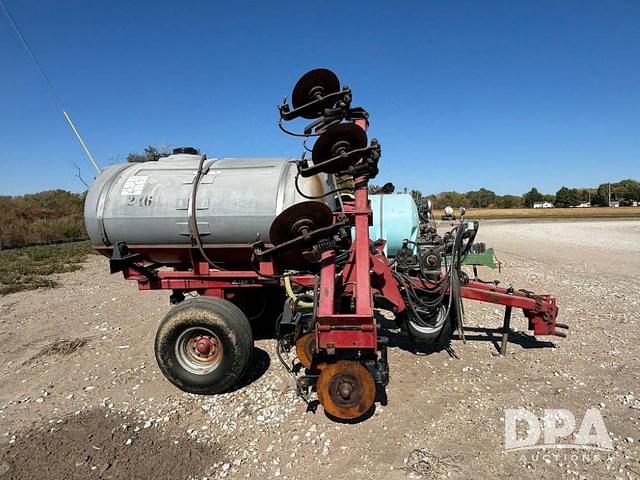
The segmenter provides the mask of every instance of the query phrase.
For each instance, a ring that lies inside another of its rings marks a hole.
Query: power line
[[[16,35],[31,58],[40,74],[45,84],[61,109],[62,109],[62,103],[59,96],[58,96],[45,72],[30,46],[18,28],[13,18],[2,0],[0,0],[0,4]]]
[[[29,44],[25,39],[7,8],[2,0],[0,0],[0,6],[5,14],[16,35],[29,55],[36,67],[49,91],[53,97],[68,123],[97,172],[101,174],[101,170],[80,135],[67,112],[63,108],[61,100],[52,85],[49,78],[38,60]]]

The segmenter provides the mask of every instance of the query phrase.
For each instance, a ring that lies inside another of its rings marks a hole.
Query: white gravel
[[[637,339],[640,305],[640,220],[619,221],[496,222],[482,222],[479,239],[496,248],[497,256],[506,264],[503,272],[481,270],[481,276],[559,297],[560,320],[571,325],[568,339],[542,338],[542,345],[523,335],[514,335],[507,358],[494,357],[495,347],[484,328],[500,326],[501,310],[492,305],[466,302],[468,343],[453,340],[454,357],[445,351],[427,354],[398,339],[389,350],[391,377],[387,405],[378,405],[374,416],[357,425],[338,424],[326,419],[321,408],[313,414],[295,394],[293,385],[274,354],[272,339],[255,342],[271,361],[265,373],[244,388],[219,396],[200,397],[179,392],[162,377],[152,356],[155,327],[168,307],[165,292],[138,292],[134,285],[108,273],[107,259],[91,255],[82,271],[58,276],[62,285],[59,289],[17,293],[0,298],[0,445],[18,449],[23,431],[34,424],[56,422],[64,416],[92,408],[122,413],[130,418],[123,425],[135,446],[135,433],[149,428],[174,437],[176,442],[197,441],[223,454],[204,468],[198,478],[301,478],[316,480],[333,478],[406,479],[405,460],[414,449],[425,449],[441,457],[462,454],[462,460],[449,471],[451,478],[629,478],[640,470],[640,347]],[[504,408],[523,406],[540,413],[546,408],[568,408],[580,419],[588,407],[600,408],[615,446],[615,454],[587,462],[553,458],[546,463],[503,451]],[[62,338],[87,338],[87,344],[70,355],[29,360],[48,344]],[[526,331],[526,320],[515,314],[513,328]]]

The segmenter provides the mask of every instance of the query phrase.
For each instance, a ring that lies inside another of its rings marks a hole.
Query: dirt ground
[[[436,463],[424,478],[640,478],[640,345],[638,341],[640,302],[640,220],[538,222],[483,221],[478,240],[493,246],[504,265],[502,272],[481,269],[480,275],[541,293],[555,293],[560,306],[559,320],[572,326],[567,339],[545,337],[536,341],[526,331],[526,320],[517,314],[511,326],[522,333],[514,334],[506,358],[495,357],[497,337],[487,330],[500,325],[502,311],[491,305],[465,301],[467,343],[454,339],[451,350],[426,354],[391,332],[389,358],[391,373],[387,405],[379,405],[368,420],[354,425],[332,423],[319,408],[314,414],[295,394],[291,380],[274,355],[274,340],[257,340],[252,370],[241,388],[223,395],[202,397],[181,393],[163,378],[155,363],[152,346],[156,326],[169,307],[166,292],[138,292],[135,285],[109,273],[104,257],[90,256],[81,271],[57,276],[60,288],[11,294],[0,298],[0,479],[35,478],[209,478],[402,479],[419,477],[404,464],[412,450],[427,449]],[[615,449],[612,453],[571,450],[512,452],[504,452],[504,408],[524,407],[541,416],[543,409],[569,409],[579,423],[588,408],[600,410]]]

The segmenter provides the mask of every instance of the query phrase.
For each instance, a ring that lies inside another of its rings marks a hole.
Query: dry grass
[[[529,218],[609,218],[632,217],[640,218],[640,207],[622,207],[618,208],[598,207],[590,208],[562,208],[540,209],[527,208],[509,209],[467,209],[466,218],[492,219]]]
[[[56,282],[50,275],[56,273],[70,272],[79,269],[83,260],[90,251],[89,241],[78,242],[54,245],[29,247],[0,251],[0,296],[17,291],[41,288],[51,288],[56,286]]]

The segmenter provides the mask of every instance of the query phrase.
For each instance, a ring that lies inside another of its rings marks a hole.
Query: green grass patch
[[[49,275],[56,273],[72,272],[79,269],[84,259],[91,252],[90,241],[79,242],[51,245],[27,247],[23,248],[0,251],[0,295],[26,290],[41,288],[54,288],[57,284]]]

